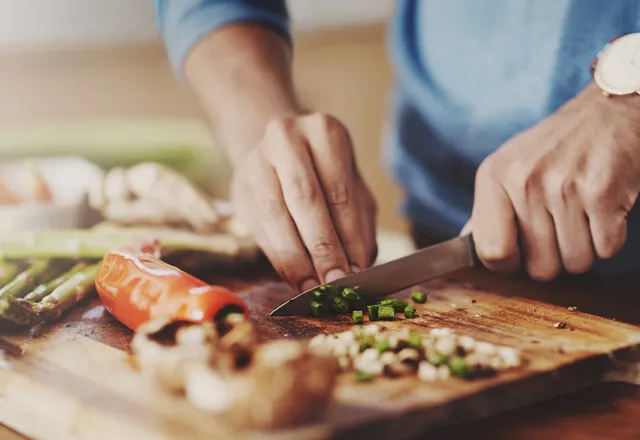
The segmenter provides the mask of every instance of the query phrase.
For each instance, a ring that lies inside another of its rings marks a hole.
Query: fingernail
[[[342,278],[346,275],[344,271],[340,269],[331,269],[326,275],[326,282],[329,283],[341,278]]]
[[[312,278],[308,279],[301,283],[300,287],[302,292],[305,292],[319,285],[320,284],[316,279]]]
[[[353,273],[357,273],[360,272],[360,268],[354,265],[350,266],[351,270]]]

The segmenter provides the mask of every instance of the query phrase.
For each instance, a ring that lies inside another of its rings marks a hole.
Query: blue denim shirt
[[[473,201],[474,173],[483,159],[516,133],[538,123],[591,82],[590,63],[600,49],[615,36],[640,31],[640,0],[397,0],[397,8],[390,32],[390,49],[397,80],[392,96],[393,110],[385,135],[385,157],[406,195],[403,211],[416,225],[448,235],[456,235],[470,215]],[[156,0],[159,21],[171,61],[179,74],[183,59],[195,42],[215,28],[234,22],[255,22],[268,26],[289,37],[289,19],[284,0]],[[598,270],[632,270],[640,265],[640,226],[638,209],[634,209],[630,215],[629,237],[623,251],[613,260],[598,263]]]

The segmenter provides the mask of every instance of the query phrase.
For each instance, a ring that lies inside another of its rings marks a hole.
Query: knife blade
[[[352,274],[329,283],[335,288],[342,289],[348,287],[353,288],[362,298],[381,297],[395,293],[403,289],[453,272],[460,269],[473,267],[480,265],[472,235],[463,236],[455,238],[417,251],[407,256]],[[310,313],[309,305],[312,300],[313,292],[321,286],[317,286],[296,296],[279,306],[271,312],[270,316],[298,316],[305,315]]]

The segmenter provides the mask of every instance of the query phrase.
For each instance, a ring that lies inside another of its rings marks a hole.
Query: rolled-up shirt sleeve
[[[227,25],[239,23],[257,23],[273,29],[291,42],[289,22],[289,16],[285,0],[154,0],[158,25],[161,31],[169,59],[177,75],[182,78],[182,69],[185,58],[196,43],[214,30]]]

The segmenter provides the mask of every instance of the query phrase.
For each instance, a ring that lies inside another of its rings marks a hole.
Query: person
[[[640,1],[602,0],[398,0],[390,32],[391,59],[397,75],[386,139],[386,157],[406,196],[404,211],[413,224],[418,244],[429,244],[472,231],[480,259],[486,267],[502,274],[524,269],[534,280],[551,280],[563,273],[580,274],[592,270],[608,274],[635,269],[640,241],[633,224],[635,202],[640,186],[640,95],[606,96],[592,77],[591,60],[615,37],[635,33],[640,27]],[[292,78],[292,40],[285,0],[156,0],[157,16],[169,57],[177,75],[191,86],[200,99],[234,169],[231,196],[238,214],[247,224],[277,271],[296,288],[302,291],[372,265],[376,255],[376,204],[357,168],[348,129],[336,118],[306,109],[296,98]]]

